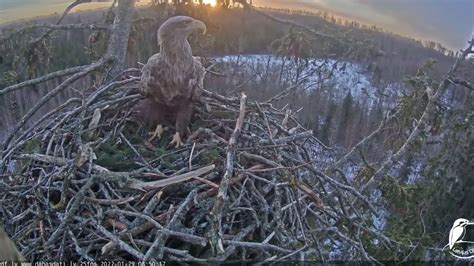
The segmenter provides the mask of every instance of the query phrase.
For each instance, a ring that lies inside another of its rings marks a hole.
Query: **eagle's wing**
[[[203,91],[203,83],[206,71],[202,65],[200,57],[194,57],[193,60],[192,70],[190,73],[188,81],[188,86],[182,92],[185,97],[181,102],[177,111],[176,118],[176,126],[177,132],[184,133],[190,122],[192,114],[193,102],[197,101],[201,95]]]
[[[154,73],[152,72],[153,66],[154,65],[159,64],[160,54],[158,53],[150,57],[147,62],[142,69],[141,82],[140,90],[141,94],[145,96],[149,96],[151,94],[150,91],[152,86],[151,85],[156,82],[154,79]]]
[[[189,90],[188,97],[192,100],[190,101],[195,101],[199,98],[202,93],[203,89],[203,85],[206,72],[206,70],[202,64],[201,62],[201,58],[199,57],[193,57],[193,69],[188,84],[188,92]]]

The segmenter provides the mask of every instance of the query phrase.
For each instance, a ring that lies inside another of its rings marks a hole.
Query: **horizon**
[[[324,11],[332,15],[349,20],[353,20],[366,25],[375,25],[385,31],[420,40],[430,40],[441,44],[451,50],[456,51],[465,47],[470,37],[474,35],[474,1],[468,0],[453,0],[448,2],[453,9],[446,9],[447,0],[420,0],[413,2],[402,0],[395,2],[391,0],[288,0],[253,0],[254,5],[261,7],[280,8],[313,12]],[[32,19],[38,17],[53,15],[61,12],[73,1],[69,0],[40,0],[44,2],[39,6],[38,1],[30,0],[0,0],[0,25],[16,21]],[[103,3],[85,3],[75,8],[72,12],[77,12],[109,7],[111,2]],[[141,5],[149,4],[150,0],[139,0],[136,4]],[[205,3],[212,4],[214,0],[204,0]],[[401,12],[393,12],[394,8]],[[411,12],[418,16],[412,16]]]
[[[293,0],[254,0],[254,3],[259,4],[265,3],[269,6],[311,11],[326,11],[333,14],[350,20],[354,20],[367,25],[375,25],[387,31],[392,32],[407,37],[417,39],[434,41],[441,44],[451,50],[456,51],[463,49],[467,46],[467,42],[474,34],[474,1],[470,0],[419,0],[415,1],[405,0]]]

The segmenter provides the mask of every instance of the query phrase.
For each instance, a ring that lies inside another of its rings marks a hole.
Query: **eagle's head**
[[[161,46],[164,41],[174,39],[172,40],[181,41],[186,39],[190,33],[200,30],[205,34],[206,32],[206,25],[201,21],[192,18],[187,16],[175,16],[165,21],[160,27],[158,31],[158,41]]]

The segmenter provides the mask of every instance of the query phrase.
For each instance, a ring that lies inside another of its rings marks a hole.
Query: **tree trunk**
[[[112,27],[111,36],[109,42],[108,48],[107,55],[113,57],[115,61],[109,75],[108,79],[112,78],[119,74],[127,66],[125,66],[127,51],[128,42],[129,38],[133,15],[134,7],[136,0],[118,0],[118,4],[114,22]]]

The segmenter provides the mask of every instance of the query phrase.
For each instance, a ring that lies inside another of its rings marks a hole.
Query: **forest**
[[[190,1],[152,1],[149,5],[135,6],[135,0],[115,0],[109,8],[69,12],[82,1],[77,0],[63,13],[0,25],[0,222],[26,260],[159,260],[204,263],[208,262],[365,261],[378,264],[388,261],[444,261],[457,259],[448,243],[453,223],[457,218],[474,218],[473,203],[473,124],[474,40],[466,40],[466,49],[454,52],[438,43],[407,38],[374,26],[338,18],[327,12],[313,12],[257,7],[246,1],[219,1],[216,6]],[[132,110],[143,97],[140,92],[140,73],[150,57],[159,51],[157,30],[168,18],[182,15],[205,22],[206,35],[192,34],[188,39],[195,56],[199,56],[206,72],[202,99],[194,107],[194,114],[184,148],[174,149],[168,145],[172,133],[166,131],[160,140],[147,141],[147,127],[135,121]],[[474,225],[463,236],[474,240]],[[471,244],[457,243],[459,248],[468,251]]]

